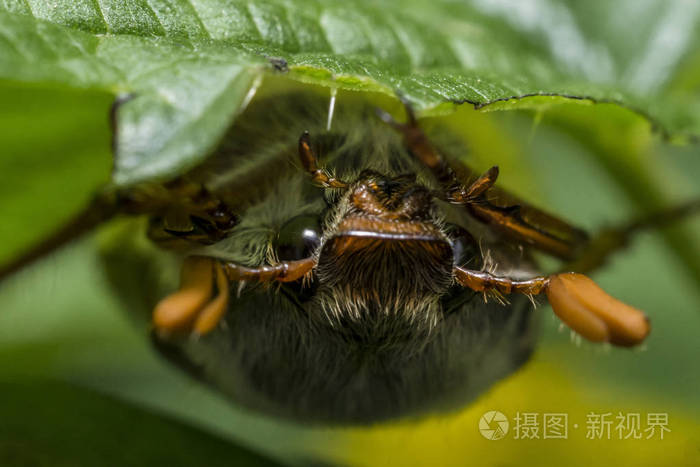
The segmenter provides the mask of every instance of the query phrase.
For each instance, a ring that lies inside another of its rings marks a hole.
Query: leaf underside
[[[277,58],[275,64],[295,79],[338,88],[403,94],[423,113],[446,111],[454,103],[471,103],[480,108],[515,98],[542,94],[620,104],[647,117],[669,136],[690,137],[700,135],[700,101],[697,92],[700,57],[699,7],[690,2],[647,2],[644,7],[628,2],[588,2],[586,7],[572,1],[472,2],[368,2],[184,0],[129,0],[125,2],[86,0],[4,0],[0,7],[0,76],[9,80],[62,82],[71,86],[103,88],[129,100],[118,111],[116,164],[112,182],[123,185],[171,176],[201,161],[231,123],[255,78],[271,67],[264,58]],[[539,107],[541,103],[516,102],[497,108]],[[624,21],[633,12],[636,21]]]

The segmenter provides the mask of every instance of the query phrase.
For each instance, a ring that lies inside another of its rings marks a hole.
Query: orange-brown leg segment
[[[378,109],[377,113],[381,119],[401,133],[408,150],[431,171],[440,185],[442,192],[439,197],[451,203],[464,205],[474,217],[506,235],[518,241],[551,254],[561,259],[570,260],[576,257],[577,251],[585,244],[587,237],[585,232],[559,219],[525,203],[504,191],[493,186],[498,175],[498,167],[493,167],[466,187],[461,182],[453,169],[432,144],[417,123],[415,116],[408,102],[404,101],[408,121],[403,124],[396,121],[387,113]],[[469,177],[473,171],[458,163],[461,176]]]
[[[649,320],[644,313],[612,297],[605,292],[587,276],[576,273],[565,273],[544,277],[538,277],[527,280],[515,280],[494,275],[484,271],[475,271],[456,267],[454,271],[456,279],[461,285],[480,292],[496,291],[502,294],[519,293],[529,295],[545,293],[554,312],[563,322],[585,338],[594,342],[607,342],[620,346],[632,346],[641,343],[646,337],[650,330]]]
[[[317,158],[310,145],[310,137],[308,131],[305,131],[301,136],[299,140],[299,157],[304,168],[312,177],[313,182],[325,188],[345,188],[349,185],[345,182],[332,177],[328,173],[325,169],[319,167]]]
[[[156,305],[153,315],[153,325],[159,333],[193,333],[201,336],[212,331],[222,319],[228,307],[230,295],[230,283],[236,281],[253,281],[269,282],[274,280],[284,282],[299,280],[312,270],[316,263],[314,258],[285,262],[272,266],[264,266],[257,268],[250,268],[231,263],[222,263],[216,259],[192,255],[184,260],[181,272],[181,282],[179,290],[163,299]],[[217,292],[214,297],[215,288]]]
[[[423,163],[433,174],[442,188],[445,190],[451,190],[460,187],[463,189],[462,185],[454,172],[441,155],[431,143],[423,131],[418,125],[415,115],[411,106],[405,99],[402,99],[407,117],[407,123],[399,123],[389,114],[381,109],[375,109],[379,118],[399,132],[403,137],[405,145],[417,159]]]
[[[225,263],[223,266],[225,273],[230,281],[251,281],[255,280],[263,282],[268,282],[274,280],[282,282],[290,282],[300,279],[313,269],[317,262],[312,258],[305,258],[305,259],[293,261],[285,261],[273,266],[263,266],[255,268],[250,268],[238,265],[234,263]]]

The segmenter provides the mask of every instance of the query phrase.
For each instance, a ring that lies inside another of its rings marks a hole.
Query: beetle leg
[[[257,268],[250,268],[231,263],[222,263],[216,259],[199,256],[190,256],[185,259],[181,271],[181,283],[178,291],[164,298],[156,305],[153,315],[153,324],[157,332],[164,333],[192,332],[197,335],[203,335],[212,331],[221,320],[227,310],[230,296],[230,283],[236,281],[246,281],[255,280],[263,282],[277,281],[289,282],[301,279],[315,266],[316,262],[313,258],[285,262],[272,266],[264,266]],[[213,295],[216,287],[217,294]]]
[[[473,200],[486,193],[495,183],[499,174],[498,166],[493,166],[473,182],[470,185],[466,190],[464,194],[457,192],[453,194],[448,193],[449,201],[458,204],[465,204]]]
[[[212,244],[226,237],[239,220],[231,209],[220,199],[208,191],[200,184],[178,179],[165,185],[147,184],[122,190],[108,190],[97,195],[83,210],[61,227],[54,231],[43,241],[0,268],[0,280],[35,260],[90,231],[100,224],[120,214],[151,216],[148,234],[153,241],[166,248],[181,249],[191,248],[195,244]]]
[[[594,342],[607,342],[620,346],[631,346],[641,343],[650,331],[649,321],[644,313],[610,296],[585,275],[576,273],[562,273],[545,277],[541,276],[526,280],[514,280],[506,277],[496,276],[487,272],[471,270],[455,267],[454,272],[458,283],[475,291],[484,292],[494,291],[501,294],[519,293],[529,295],[545,293],[554,312],[563,322],[587,339]]]
[[[453,170],[429,140],[418,124],[413,109],[406,99],[402,99],[407,116],[407,123],[399,123],[389,114],[381,109],[375,109],[379,118],[399,132],[403,137],[405,145],[413,155],[427,167],[433,174],[443,190],[452,190],[459,187],[464,188]],[[470,176],[470,172],[466,176]]]
[[[443,193],[439,197],[451,203],[464,205],[474,217],[515,240],[532,246],[562,259],[571,260],[587,241],[588,236],[584,231],[573,226],[566,222],[527,204],[494,185],[498,175],[498,167],[493,167],[466,187],[460,181],[453,167],[448,163],[431,143],[418,125],[415,115],[409,103],[402,99],[406,110],[407,123],[399,123],[381,109],[376,109],[379,117],[403,135],[405,145],[411,153],[431,171],[438,182]],[[459,174],[468,179],[473,172],[463,164],[458,164]]]
[[[497,276],[485,271],[470,270],[455,266],[454,271],[456,280],[462,285],[478,292],[483,292],[496,291],[503,294],[520,293],[530,295],[536,295],[542,293],[548,284],[549,277],[537,277],[526,280],[516,280],[501,276]]]
[[[275,280],[282,282],[290,282],[298,280],[304,277],[316,264],[316,260],[312,257],[293,261],[284,261],[272,266],[264,266],[253,268],[246,267],[229,262],[223,264],[224,271],[230,281],[254,281],[267,282]]]
[[[0,267],[0,281],[29,264],[94,229],[100,224],[109,220],[120,212],[115,202],[113,193],[100,193],[80,212],[56,230],[52,232],[41,242],[34,245],[26,251],[11,259]]]
[[[151,214],[148,235],[153,241],[165,247],[191,247],[193,243],[206,245],[215,243],[227,237],[239,220],[230,207],[217,196],[206,189],[203,185],[182,179],[177,179],[161,187],[150,186],[139,188],[133,188],[119,194],[119,202],[122,212],[130,214]]]
[[[310,137],[308,131],[305,131],[301,136],[299,140],[299,157],[304,168],[312,177],[313,182],[325,188],[345,188],[349,186],[349,184],[333,177],[324,169],[318,166],[318,160],[310,145]]]

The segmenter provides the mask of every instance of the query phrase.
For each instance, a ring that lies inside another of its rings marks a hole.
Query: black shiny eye
[[[465,229],[454,224],[448,225],[448,234],[452,240],[453,260],[455,266],[467,267],[470,269],[479,269],[481,266],[481,254],[477,243],[473,236]]]
[[[278,260],[285,261],[297,260],[309,257],[318,246],[320,242],[321,231],[318,217],[311,215],[300,215],[286,222],[280,229],[275,244]]]

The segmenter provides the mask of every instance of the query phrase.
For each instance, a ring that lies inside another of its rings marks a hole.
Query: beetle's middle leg
[[[582,230],[560,219],[534,207],[500,189],[493,188],[499,173],[497,167],[493,167],[468,185],[463,184],[455,171],[430,142],[418,124],[410,105],[404,101],[407,117],[407,123],[398,123],[387,113],[378,108],[377,113],[381,119],[402,134],[407,149],[432,172],[440,187],[440,192],[435,196],[451,203],[465,206],[474,217],[514,240],[541,250],[565,260],[572,260],[587,239],[587,234]],[[471,170],[460,163],[460,175],[469,178],[473,178]]]
[[[678,205],[617,227],[604,229],[591,238],[582,230],[560,219],[530,205],[502,190],[493,187],[498,175],[497,166],[492,168],[468,186],[462,185],[453,169],[430,142],[418,124],[410,104],[404,100],[407,117],[407,123],[398,123],[386,112],[378,110],[379,117],[403,135],[406,146],[421,162],[433,172],[443,191],[443,199],[452,203],[464,205],[472,215],[518,241],[546,252],[566,261],[564,269],[582,272],[590,272],[601,266],[611,254],[625,247],[634,235],[644,230],[662,227],[700,211],[700,200],[695,200]],[[460,173],[473,174],[469,168],[459,163]]]
[[[277,264],[249,267],[212,258],[192,256],[185,259],[182,266],[180,289],[159,302],[154,309],[153,324],[158,333],[191,333],[202,335],[211,332],[221,320],[228,306],[230,283],[235,282],[242,284],[248,281],[268,283],[275,282],[289,282],[303,279],[316,266],[316,260],[312,257],[294,261],[283,261]],[[235,217],[224,204],[203,190],[182,182],[172,188],[179,190],[179,198],[167,193],[170,203],[163,203],[163,215],[152,217],[149,236],[159,244],[174,247],[182,240],[193,241],[206,244],[217,241],[235,225]],[[309,173],[315,183],[325,188],[346,188],[348,183],[335,178],[319,165],[318,160],[312,149],[308,132],[304,132],[299,140],[299,157],[305,170]],[[134,193],[133,210],[157,211],[158,196],[152,194],[142,197],[147,203],[139,202],[138,193]]]
[[[231,208],[215,194],[209,191],[201,184],[183,178],[179,178],[163,185],[147,185],[130,188],[117,193],[117,204],[120,212],[133,215],[150,215],[148,235],[151,240],[165,248],[190,248],[194,245],[200,244],[209,245],[226,238],[238,221],[237,217]]]

